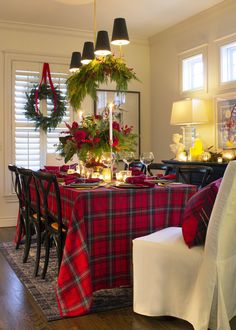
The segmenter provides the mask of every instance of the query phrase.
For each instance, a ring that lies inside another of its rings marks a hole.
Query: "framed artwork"
[[[113,112],[113,116],[116,121],[123,125],[133,126],[133,132],[138,135],[137,142],[137,148],[136,152],[138,157],[140,153],[140,92],[135,91],[117,92],[116,90],[112,90],[98,89],[96,93],[97,95],[97,102],[94,102],[94,114],[101,114],[110,103],[114,104]]]
[[[232,149],[236,148],[236,94],[234,95],[224,96],[220,96],[216,98],[216,134],[217,144],[219,148],[226,149]]]

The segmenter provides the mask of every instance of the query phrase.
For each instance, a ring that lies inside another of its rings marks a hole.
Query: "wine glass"
[[[123,162],[127,165],[127,170],[129,170],[129,167],[131,163],[135,160],[135,156],[134,152],[125,151],[127,152],[123,152],[121,156],[122,156],[122,157]]]
[[[145,172],[147,176],[148,174],[148,165],[149,165],[153,162],[154,158],[154,156],[153,152],[142,152],[140,158],[141,163],[145,166]]]
[[[102,164],[109,168],[112,168],[113,164],[114,166],[115,157],[116,159],[115,153],[107,152],[103,152],[101,157],[100,160]]]

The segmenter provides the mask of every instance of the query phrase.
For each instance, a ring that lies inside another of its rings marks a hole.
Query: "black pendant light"
[[[69,71],[71,72],[75,72],[79,70],[82,64],[81,61],[81,53],[79,52],[73,52],[71,57],[71,61]]]
[[[106,31],[98,31],[96,43],[95,50],[95,55],[100,56],[106,56],[110,54],[111,54],[110,44],[109,41],[108,32]]]
[[[123,18],[115,18],[113,28],[112,39],[111,44],[120,46],[129,44],[129,39],[128,32],[125,19]]]
[[[96,0],[93,0],[94,6],[94,42],[86,41],[83,48],[82,58],[80,52],[73,52],[72,54],[70,68],[69,70],[72,72],[78,71],[82,64],[86,65],[94,59],[96,54],[97,57],[102,56],[106,56],[111,54],[110,42],[109,41],[108,32],[103,30],[99,31],[96,39]],[[129,38],[125,18],[115,18],[114,20],[112,38],[111,44],[115,45],[120,46],[120,57],[122,57],[121,46],[129,44]],[[94,48],[94,43],[95,45],[95,51]]]
[[[81,63],[83,64],[87,64],[91,62],[95,57],[94,52],[94,46],[93,42],[85,42],[84,45],[82,54]]]

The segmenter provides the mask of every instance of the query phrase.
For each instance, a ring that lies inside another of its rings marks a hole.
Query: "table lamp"
[[[170,124],[173,125],[181,125],[183,133],[183,142],[188,152],[191,146],[192,146],[194,141],[196,137],[196,130],[195,125],[199,124],[203,124],[208,122],[207,108],[208,108],[209,104],[207,100],[197,99],[187,99],[179,101],[173,103]]]

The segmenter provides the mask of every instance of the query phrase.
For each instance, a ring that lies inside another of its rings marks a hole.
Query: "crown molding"
[[[41,33],[67,36],[80,38],[83,39],[89,39],[93,40],[94,36],[92,32],[85,30],[81,30],[65,27],[57,26],[53,26],[34,24],[12,21],[0,20],[0,29],[12,30],[17,31],[21,31],[33,33]],[[135,44],[147,45],[150,43],[149,42],[148,38],[144,38],[136,36],[137,37],[132,37],[132,43]]]

